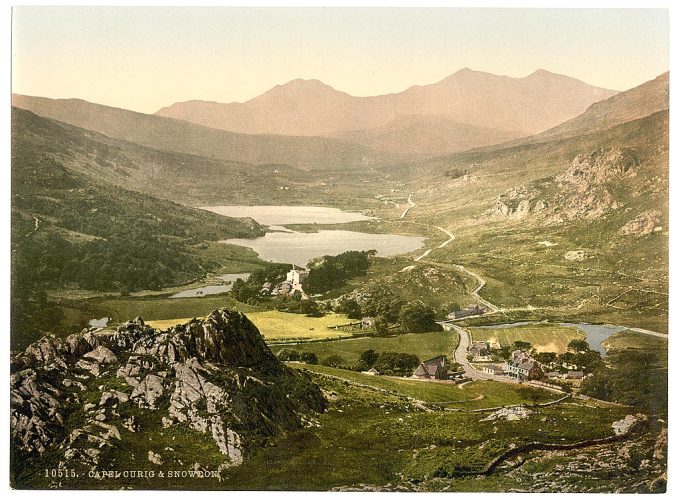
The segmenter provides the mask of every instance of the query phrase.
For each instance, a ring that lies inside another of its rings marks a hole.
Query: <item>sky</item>
[[[351,95],[362,96],[399,92],[411,86],[434,83],[464,67],[521,78],[540,68],[577,78],[593,85],[623,91],[649,80],[668,70],[668,11],[661,9],[490,9],[344,8],[36,7],[14,7],[12,29],[12,92],[54,98],[74,98],[149,113],[176,102],[197,99],[222,102],[245,101],[296,78],[317,79]]]

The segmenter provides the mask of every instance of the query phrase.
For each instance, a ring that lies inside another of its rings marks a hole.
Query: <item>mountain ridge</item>
[[[412,86],[400,92],[371,96],[353,96],[315,79],[308,80],[298,79],[276,86],[262,94],[243,102],[219,103],[197,100],[175,103],[160,109],[155,114],[184,120],[221,129],[249,133],[338,136],[346,131],[380,127],[399,116],[417,114],[439,114],[462,123],[489,128],[530,133],[540,132],[582,112],[592,103],[615,94],[616,91],[591,86],[577,79],[540,69],[522,78],[503,76],[464,68],[434,83]],[[303,99],[298,96],[302,93],[306,93]]]
[[[79,99],[54,99],[12,94],[12,106],[33,112],[37,115],[103,134],[115,139],[120,139],[156,149],[202,156],[252,164],[286,164],[304,167],[330,167],[340,165],[362,165],[368,163],[382,163],[396,159],[393,155],[385,155],[355,144],[329,137],[292,136],[245,134],[216,129],[182,120],[148,114],[102,105]]]

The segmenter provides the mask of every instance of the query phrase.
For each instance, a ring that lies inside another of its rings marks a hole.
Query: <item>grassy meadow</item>
[[[469,328],[473,340],[486,341],[495,341],[499,343],[503,346],[511,346],[516,341],[523,341],[531,343],[534,348],[540,352],[548,352],[563,353],[567,351],[567,346],[570,341],[574,339],[585,339],[587,335],[577,328],[548,324],[535,324],[504,328],[478,328],[473,327]]]
[[[283,344],[272,348],[275,353],[284,348],[289,348],[307,351],[315,353],[320,360],[330,356],[339,356],[348,364],[356,361],[362,352],[370,349],[379,353],[388,352],[401,352],[416,355],[422,361],[441,354],[450,356],[458,345],[459,337],[456,331],[445,331],[441,332],[398,334],[397,336],[361,338],[296,345],[287,345]]]

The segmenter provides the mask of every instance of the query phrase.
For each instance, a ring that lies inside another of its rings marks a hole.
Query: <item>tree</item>
[[[360,319],[363,317],[361,308],[357,301],[353,299],[344,299],[337,308],[337,312],[346,314],[348,318],[353,319]]]
[[[431,308],[420,301],[416,301],[408,303],[401,307],[399,315],[399,322],[404,332],[425,332],[442,330],[441,326],[435,323],[435,311]]]
[[[552,364],[557,360],[557,356],[555,352],[538,352],[534,357],[537,361],[543,364],[548,365]]]
[[[345,364],[344,363],[344,359],[341,357],[337,355],[332,355],[323,359],[322,358],[321,364],[326,366],[333,367],[340,367]]]
[[[581,353],[589,351],[590,347],[587,341],[580,339],[572,339],[568,344],[568,349],[576,353]]]
[[[277,359],[284,361],[296,361],[300,360],[300,354],[298,351],[287,348],[282,348],[277,354]]]
[[[304,300],[300,302],[300,312],[310,317],[320,317],[324,315],[320,310],[317,302],[310,300]]]
[[[378,316],[374,318],[374,326],[375,332],[377,336],[385,336],[389,334],[388,323],[382,316]]]
[[[372,367],[379,358],[379,354],[373,350],[369,349],[362,352],[359,358],[361,361],[365,362],[368,367]]]
[[[420,362],[417,356],[413,354],[389,352],[385,352],[380,354],[374,366],[380,372],[384,374],[405,376],[410,375]]]
[[[513,346],[515,350],[518,350],[529,351],[532,347],[531,343],[519,340],[517,340],[513,342]]]
[[[318,358],[316,354],[312,352],[311,352],[303,351],[305,352],[301,352],[299,356],[299,360],[305,363],[312,364],[317,364],[318,362]]]

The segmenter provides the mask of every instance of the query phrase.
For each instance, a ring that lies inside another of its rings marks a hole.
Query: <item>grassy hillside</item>
[[[371,163],[383,163],[400,158],[392,154],[386,155],[357,144],[332,138],[246,134],[239,134],[195,124],[181,120],[134,112],[74,99],[59,100],[14,94],[13,106],[31,111],[41,116],[101,133],[113,138],[132,142],[155,149],[251,164],[284,164],[306,167],[322,168]]]
[[[222,267],[227,259],[240,258],[233,255],[233,248],[223,255],[210,251],[208,242],[228,237],[253,237],[263,234],[262,228],[251,219],[228,218],[107,184],[71,166],[82,152],[66,132],[54,139],[49,122],[45,128],[26,130],[23,126],[26,114],[14,114],[12,144],[12,310],[13,340],[18,342],[37,329],[57,329],[64,313],[47,300],[46,290],[65,286],[85,289],[126,293],[141,289],[155,289],[189,281]],[[64,157],[71,159],[67,166],[59,160]],[[114,171],[119,167],[112,164],[106,167]]]
[[[618,323],[664,331],[667,327],[668,219],[668,114],[664,111],[591,134],[544,143],[464,153],[441,158],[409,169],[419,173],[412,181],[414,208],[407,214],[409,220],[450,229],[457,237],[448,246],[433,250],[421,263],[441,266],[446,263],[462,264],[487,279],[481,295],[515,316],[514,309],[523,309],[527,318],[566,318]],[[453,171],[469,174],[452,178]]]
[[[116,186],[195,206],[218,205],[279,204],[302,205],[329,205],[346,208],[378,208],[382,203],[374,199],[376,183],[383,179],[383,174],[372,169],[339,167],[317,170],[304,169],[285,164],[285,157],[275,158],[270,164],[260,165],[224,160],[207,149],[195,148],[197,154],[179,153],[163,144],[155,145],[158,149],[106,136],[100,133],[42,117],[20,108],[13,108],[12,118],[13,128],[20,132],[13,136],[14,147],[43,152],[61,163],[71,171],[77,172],[111,186]],[[161,136],[173,138],[170,131]]]

